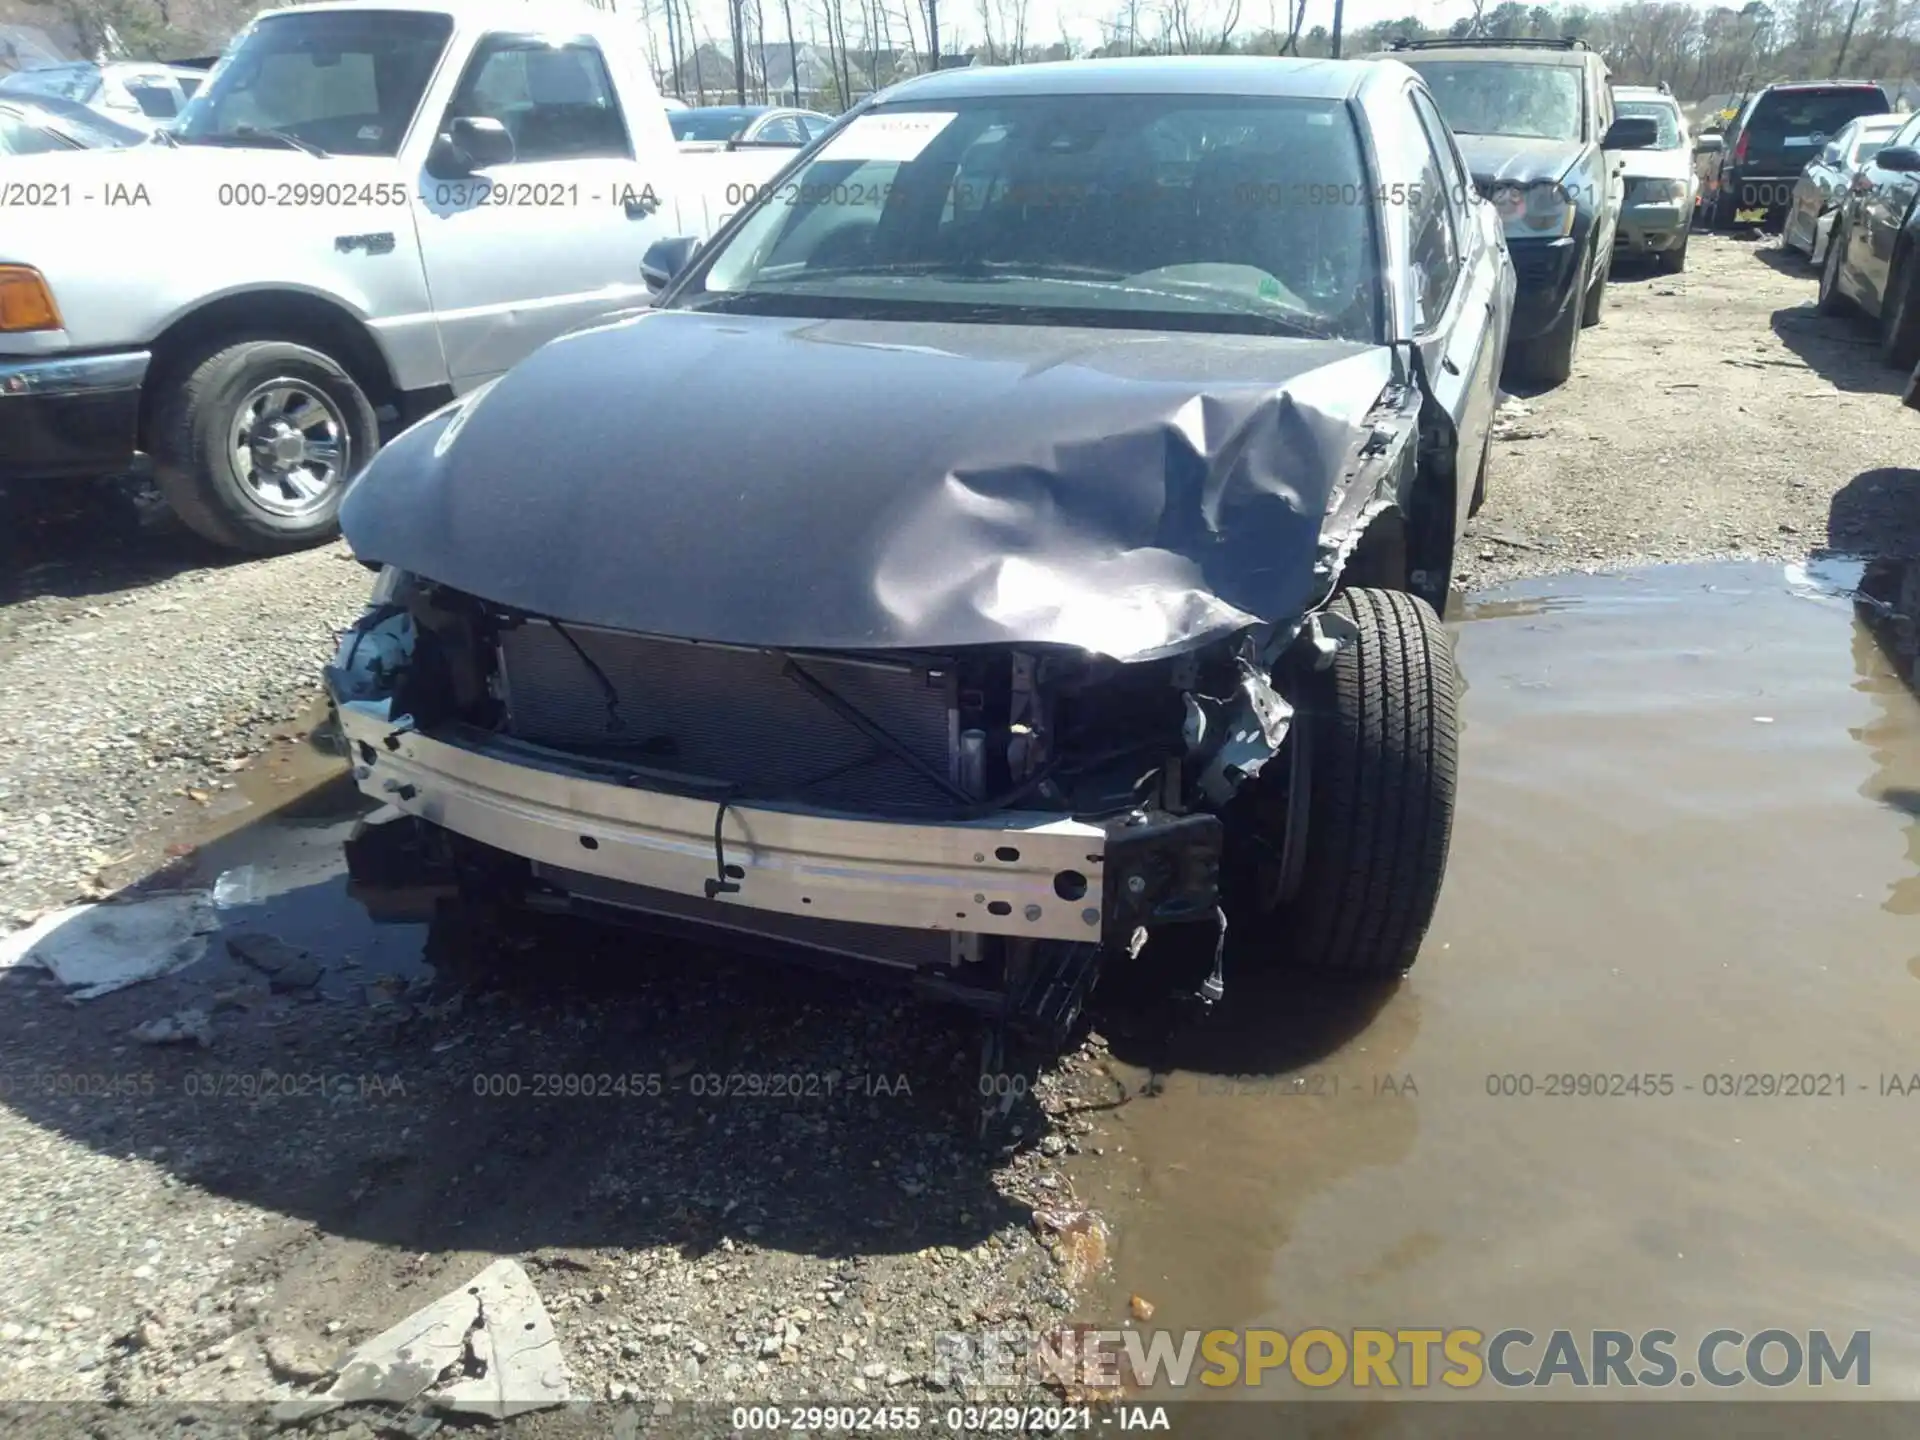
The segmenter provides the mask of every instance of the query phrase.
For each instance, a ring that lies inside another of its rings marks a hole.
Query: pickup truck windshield
[[[1582,70],[1569,66],[1481,60],[1455,61],[1413,59],[1408,62],[1425,78],[1444,119],[1454,132],[1578,142],[1583,138]]]
[[[369,10],[282,14],[261,19],[241,35],[171,129],[180,143],[284,147],[276,132],[328,153],[395,156],[453,27],[450,15]]]
[[[733,236],[675,302],[697,308],[759,313],[1074,325],[1375,339],[1380,283],[1375,208],[1352,117],[1341,102],[1299,98],[1081,94],[1007,97],[878,107],[847,123],[802,168],[763,190]]]

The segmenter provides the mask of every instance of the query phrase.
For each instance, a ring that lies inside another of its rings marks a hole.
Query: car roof
[[[688,107],[685,114],[711,115],[756,116],[768,112],[775,107],[760,105],[710,105]]]
[[[419,0],[314,0],[310,3],[281,4],[259,12],[256,18],[320,12],[365,13],[394,12],[447,16],[460,25],[488,29],[544,31],[570,29],[604,38],[614,34],[625,38],[630,32],[630,22],[616,23],[613,17],[584,0],[546,0],[538,5],[529,0],[441,0],[437,3],[423,3]]]
[[[910,79],[881,92],[884,99],[940,100],[990,96],[1126,93],[1261,96],[1346,100],[1390,69],[1373,60],[1339,60],[1243,56],[1144,56],[943,70]]]
[[[1414,59],[1437,59],[1449,61],[1480,61],[1488,63],[1523,63],[1585,68],[1597,63],[1604,69],[1604,60],[1598,53],[1591,50],[1538,48],[1524,46],[1473,45],[1469,46],[1437,46],[1399,51],[1383,51],[1367,58],[1378,59],[1395,59],[1411,64]]]

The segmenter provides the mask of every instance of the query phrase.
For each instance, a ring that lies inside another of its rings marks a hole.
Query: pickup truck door
[[[436,127],[445,136],[455,118],[497,118],[514,140],[514,159],[465,174],[435,174],[432,158],[423,162],[415,193],[423,265],[453,389],[460,393],[509,368],[548,340],[608,314],[648,303],[639,260],[651,241],[675,232],[671,174],[635,154],[634,139],[657,131],[630,123],[597,42],[585,36],[557,42],[550,36],[497,32],[480,38]]]

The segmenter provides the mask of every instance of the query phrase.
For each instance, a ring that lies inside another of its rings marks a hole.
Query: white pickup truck
[[[497,375],[558,334],[647,302],[640,258],[655,240],[708,235],[796,153],[758,148],[689,157],[678,149],[631,23],[584,6],[526,0],[338,0],[263,13],[238,35],[170,133],[145,146],[0,161],[0,483],[122,474],[147,456],[166,501],[193,530],[229,547],[268,553],[330,538],[344,486],[391,432]]]

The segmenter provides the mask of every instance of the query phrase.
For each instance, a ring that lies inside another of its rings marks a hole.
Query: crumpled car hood
[[[1580,142],[1511,136],[1469,134],[1456,136],[1462,155],[1475,181],[1483,185],[1520,185],[1561,179],[1580,158],[1584,147]]]
[[[356,553],[515,609],[569,621],[653,634],[780,649],[938,649],[990,643],[1059,644],[1129,660],[1174,652],[1258,622],[1294,621],[1327,584],[1315,571],[1323,520],[1371,433],[1366,417],[1396,373],[1392,351],[1369,343],[1045,327],[791,319],[658,311],[556,340],[477,395],[415,426],[375,458],[343,502],[342,528]]]

